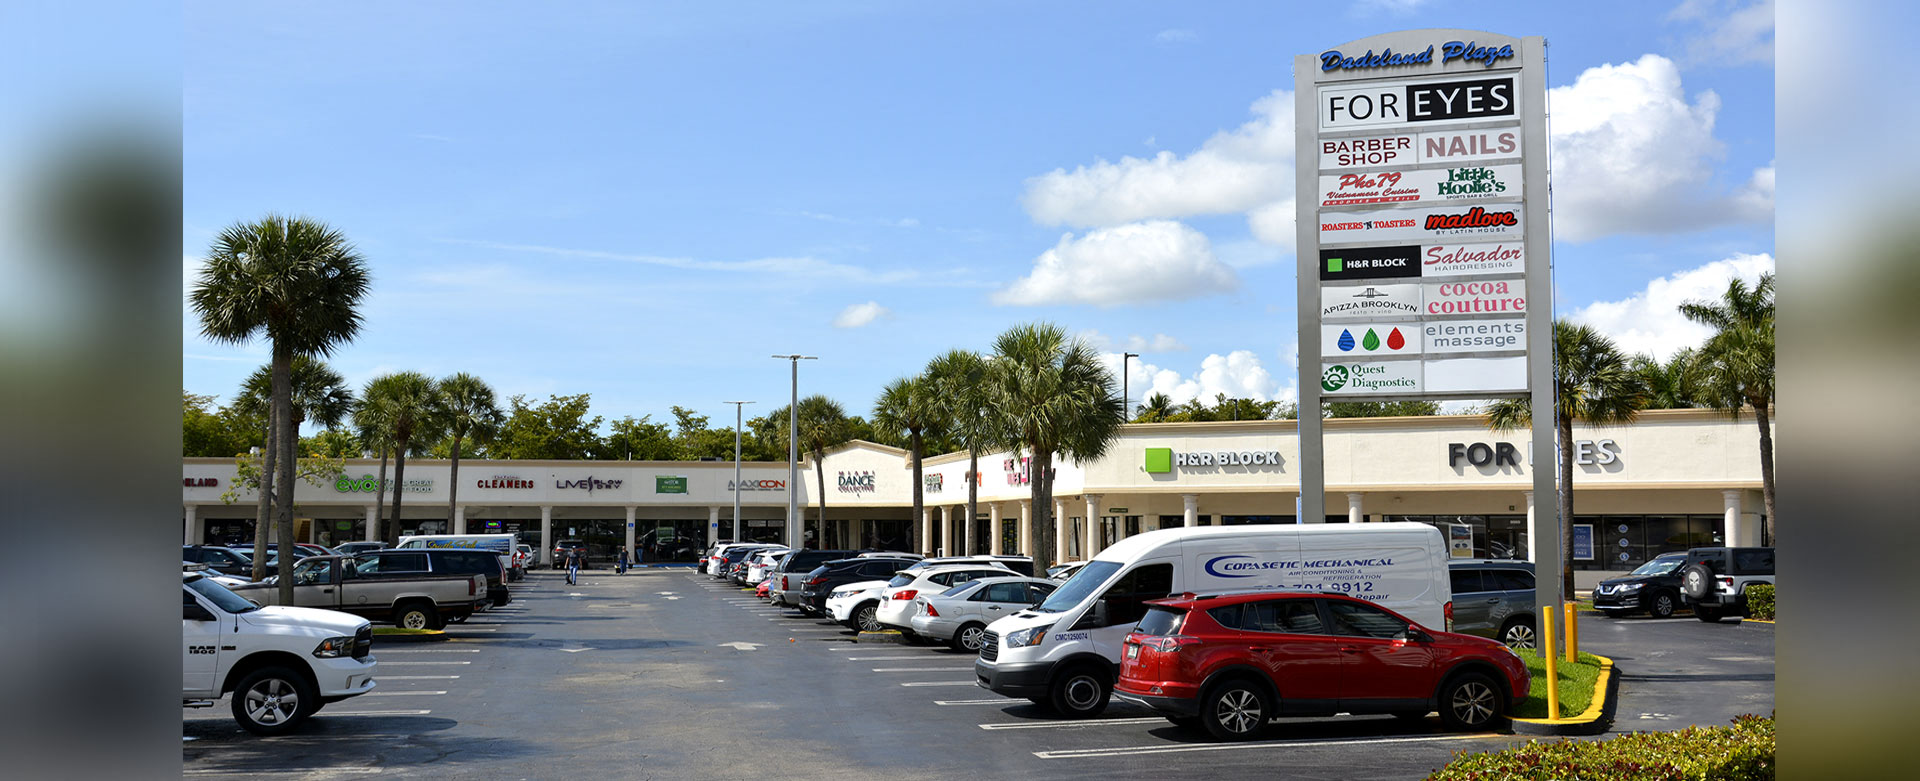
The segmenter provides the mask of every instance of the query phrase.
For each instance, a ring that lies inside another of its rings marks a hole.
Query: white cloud
[[[1112,225],[1146,219],[1243,212],[1293,196],[1294,113],[1292,92],[1277,90],[1251,104],[1255,118],[1233,130],[1218,132],[1185,158],[1165,150],[1149,158],[1123,157],[1118,163],[1102,160],[1067,171],[1062,168],[1027,180],[1023,202],[1031,218],[1043,224],[1086,227]]]
[[[1721,102],[1713,91],[1703,91],[1688,103],[1678,69],[1671,60],[1648,53],[1635,62],[1589,68],[1573,84],[1550,90],[1556,237],[1578,242],[1615,234],[1653,234],[1691,231],[1733,222],[1767,222],[1772,214],[1772,168],[1757,170],[1745,188],[1727,193],[1714,183],[1714,165],[1724,149],[1712,133]]]
[[[1691,62],[1730,65],[1754,63],[1772,63],[1774,59],[1775,1],[1761,0],[1742,6],[1735,0],[1686,0],[1668,14],[1668,21],[1698,23],[1702,28],[1687,41],[1687,57]]]
[[[837,328],[857,328],[865,326],[882,317],[892,316],[890,310],[874,301],[870,301],[865,303],[852,305],[844,309],[833,319],[832,325]]]
[[[1089,304],[1104,306],[1188,299],[1234,290],[1240,283],[1234,271],[1215,258],[1205,235],[1176,221],[1158,220],[1093,230],[1078,238],[1066,233],[1056,246],[1036,258],[1032,272],[991,297],[996,304],[1008,305]]]
[[[1173,28],[1160,31],[1155,37],[1156,42],[1162,44],[1178,44],[1193,43],[1199,41],[1199,36],[1196,31],[1188,29]]]
[[[1261,401],[1277,400],[1292,401],[1296,396],[1294,388],[1281,386],[1252,350],[1234,350],[1225,355],[1211,354],[1201,361],[1199,369],[1190,376],[1137,359],[1130,362],[1128,379],[1132,406],[1136,407],[1153,393],[1165,393],[1176,405],[1197,399],[1211,406],[1218,394],[1224,393],[1230,398],[1248,398]],[[1122,361],[1120,353],[1110,352],[1101,355],[1109,370],[1119,376]]]
[[[1678,310],[1679,305],[1690,300],[1718,301],[1731,279],[1740,278],[1752,285],[1762,274],[1774,271],[1775,259],[1769,254],[1739,255],[1651,281],[1645,288],[1623,300],[1596,302],[1574,311],[1569,319],[1593,326],[1614,340],[1622,352],[1629,354],[1650,353],[1664,361],[1682,348],[1698,346],[1711,334],[1711,329],[1687,319]]]
[[[1088,329],[1078,335],[1096,349],[1105,352],[1119,350],[1138,354],[1185,351],[1189,348],[1175,337],[1162,333],[1157,333],[1150,337],[1145,337],[1137,334],[1128,336],[1124,342],[1118,342],[1097,330]]]
[[[1392,14],[1399,15],[1407,14],[1426,4],[1430,0],[1360,0],[1356,5],[1356,10],[1363,12],[1382,11]]]

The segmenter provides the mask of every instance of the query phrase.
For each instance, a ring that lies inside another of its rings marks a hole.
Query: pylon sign
[[[1511,397],[1528,393],[1528,350],[1548,343],[1525,338],[1532,312],[1547,307],[1546,290],[1531,284],[1549,273],[1544,79],[1528,71],[1530,55],[1538,55],[1545,42],[1464,30],[1415,30],[1375,36],[1296,58],[1298,203],[1302,366],[1318,373],[1302,379],[1323,396],[1357,400]]]

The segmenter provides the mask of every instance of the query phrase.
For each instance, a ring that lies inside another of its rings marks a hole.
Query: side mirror
[[[1431,643],[1435,641],[1434,637],[1420,627],[1409,625],[1404,635],[1408,641],[1422,643]]]
[[[1090,612],[1093,626],[1100,627],[1104,627],[1108,625],[1108,608],[1107,603],[1103,600],[1099,600],[1094,603]]]
[[[210,611],[198,603],[184,604],[183,616],[183,620],[200,621],[213,621],[217,619]]]

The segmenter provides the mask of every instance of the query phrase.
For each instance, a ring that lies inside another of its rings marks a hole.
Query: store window
[[[1158,517],[1159,529],[1179,528],[1183,526],[1185,520],[1183,515],[1161,515]]]

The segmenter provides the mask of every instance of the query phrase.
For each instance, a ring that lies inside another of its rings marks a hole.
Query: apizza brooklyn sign
[[[1493,240],[1521,238],[1524,230],[1523,208],[1518,204],[1502,204],[1491,206],[1393,209],[1357,212],[1322,211],[1319,215],[1319,237],[1321,245],[1382,241],[1404,241],[1415,242],[1454,239]]]

